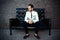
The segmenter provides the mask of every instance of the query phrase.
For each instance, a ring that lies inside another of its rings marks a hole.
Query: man
[[[37,39],[40,39],[40,37],[38,36],[38,28],[40,28],[38,27],[39,26],[39,18],[38,18],[38,13],[32,9],[34,9],[34,6],[31,4],[28,5],[28,11],[26,13],[24,22],[25,21],[24,25],[25,26],[24,29],[25,29],[25,32],[26,32],[24,38],[25,39],[31,35],[28,34],[28,28],[27,28],[28,26],[34,26],[35,27],[35,33],[34,35]],[[37,25],[38,25],[38,26]]]

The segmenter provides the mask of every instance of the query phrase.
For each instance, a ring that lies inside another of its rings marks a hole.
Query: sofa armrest
[[[14,18],[10,18],[12,19],[9,19],[10,26],[15,25],[19,23],[18,19]]]
[[[51,19],[45,19],[44,22],[45,25],[50,27],[47,28],[51,28]]]

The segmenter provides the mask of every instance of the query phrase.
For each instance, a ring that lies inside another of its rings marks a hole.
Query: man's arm
[[[24,22],[25,20],[28,24],[29,19],[27,11],[26,13]]]
[[[34,23],[38,22],[39,20],[38,13],[36,11],[35,15],[35,19],[33,19]]]

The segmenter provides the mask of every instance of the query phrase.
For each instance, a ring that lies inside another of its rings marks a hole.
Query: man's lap
[[[31,26],[35,27],[40,25],[40,23],[38,22],[30,24],[26,22],[24,22],[24,26],[29,27],[27,26]]]

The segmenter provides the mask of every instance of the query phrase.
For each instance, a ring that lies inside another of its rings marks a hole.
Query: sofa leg
[[[51,29],[49,29],[49,37],[51,34]]]
[[[12,30],[10,30],[10,35],[12,35]]]
[[[49,37],[51,34],[51,20],[49,20]]]
[[[10,26],[10,35],[12,35],[12,28]]]

